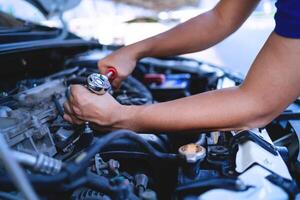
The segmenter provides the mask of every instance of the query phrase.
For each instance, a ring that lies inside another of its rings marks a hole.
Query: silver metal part
[[[47,174],[55,174],[59,173],[62,167],[62,163],[61,161],[42,154],[37,154],[39,155],[35,156],[25,153],[16,151],[12,151],[12,154],[15,159],[21,164],[27,166],[31,168],[35,171]]]
[[[92,73],[94,74],[90,74],[87,79],[87,85],[88,89],[97,94],[102,95],[106,92],[111,88],[111,85],[107,77],[107,76],[102,75],[97,73]]]
[[[210,137],[207,137],[207,143],[210,144],[214,145],[217,144],[220,136],[221,135],[220,132],[216,131],[215,132],[211,132],[210,135]]]
[[[51,156],[55,155],[57,152],[55,145],[48,126],[47,122],[55,118],[55,116],[50,114],[51,112],[55,113],[57,112],[49,108],[44,111],[37,110],[31,111],[22,108],[10,112],[9,118],[0,118],[0,129],[6,140],[9,146],[17,150],[24,151],[32,153],[42,153]]]
[[[6,106],[0,106],[0,117],[7,117],[9,112],[12,110],[8,107]]]
[[[88,134],[93,133],[93,131],[90,127],[90,123],[89,122],[85,122],[85,127],[83,133]]]
[[[13,110],[3,106],[0,109],[3,117],[0,117],[0,130],[10,147],[16,150],[26,152],[33,154],[37,154],[41,153],[50,156],[56,155],[57,151],[53,139],[52,134],[49,129],[49,125],[58,117],[58,111],[53,100],[53,94],[62,94],[60,101],[61,105],[66,99],[64,95],[67,89],[67,87],[63,84],[63,80],[57,79],[55,80],[51,80],[30,89],[26,89],[18,93],[14,97],[18,104],[18,108]]]
[[[54,80],[48,81],[38,86],[28,89],[17,94],[14,98],[17,99],[20,104],[20,105],[30,107],[35,106],[40,104],[44,101],[51,101],[52,97],[55,93],[64,93],[66,89],[66,88],[63,83],[63,79],[58,79]]]
[[[194,163],[205,158],[206,154],[206,149],[204,147],[197,144],[192,143],[180,147],[179,150],[180,155],[184,156],[187,162],[190,163]]]
[[[205,133],[201,133],[197,142],[195,143],[202,146],[205,146],[207,141],[206,140],[206,134]]]
[[[113,74],[113,72],[108,72],[106,75],[106,77],[110,78]]]
[[[22,169],[18,164],[15,159],[11,158],[11,151],[8,146],[2,134],[0,132],[0,157],[8,173],[9,173],[13,180],[16,185],[16,186],[27,200],[38,200],[37,196],[26,177],[23,170]]]

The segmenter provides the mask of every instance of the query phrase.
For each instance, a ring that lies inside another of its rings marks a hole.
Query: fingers
[[[71,116],[65,113],[63,116],[64,120],[69,121],[67,122],[73,123],[73,121],[71,117],[69,117]]]
[[[71,85],[70,88],[70,97],[71,99],[78,96],[78,95],[83,96],[81,95],[88,92],[89,93],[90,93],[87,88],[81,85]]]
[[[70,115],[74,114],[74,113],[71,107],[70,106],[68,101],[66,101],[63,105],[65,113]]]
[[[64,108],[65,112],[64,116],[63,116],[66,121],[68,121],[73,124],[77,124],[79,125],[83,123],[84,122],[76,117],[73,109],[70,105],[68,101],[64,103]]]
[[[98,63],[98,68],[101,74],[106,74],[107,72],[107,70],[109,66],[108,66],[104,64],[100,61]]]
[[[88,92],[88,89],[81,85],[71,85],[70,88],[70,94],[68,98],[68,102],[69,101],[71,105],[78,105],[80,104],[79,100],[88,97],[86,96],[91,94],[89,90]],[[76,115],[76,112],[75,113]]]
[[[83,118],[83,113],[80,107],[82,103],[82,101],[86,101],[83,99],[88,97],[86,96],[91,94],[90,93],[84,86],[80,85],[71,85],[70,88],[69,92],[70,94],[67,101],[64,104],[64,108],[65,112],[64,119],[74,124],[82,124],[84,121],[80,118]]]
[[[112,67],[114,66],[110,66],[105,64],[100,61],[98,63],[98,68],[101,74],[105,74],[104,75],[108,73],[108,68]],[[120,87],[122,80],[117,74],[117,78],[116,76],[115,79],[111,81],[111,83],[112,87],[116,89],[120,88]]]
[[[119,89],[121,85],[122,80],[119,78],[114,79],[111,83],[112,87],[115,89]]]
[[[73,124],[80,125],[84,123],[82,120],[80,120],[73,116],[72,115],[64,114],[63,118],[67,121]]]

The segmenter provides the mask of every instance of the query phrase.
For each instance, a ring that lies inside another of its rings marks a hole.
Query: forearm
[[[165,57],[194,52],[208,48],[212,46],[223,39],[229,34],[227,30],[223,29],[219,18],[215,11],[209,11],[179,25],[172,29],[168,31],[134,44],[132,47],[138,49],[138,58],[149,57]]]
[[[167,102],[143,106],[135,106],[127,107],[127,113],[126,120],[123,121],[125,126],[129,126],[127,128],[133,129],[137,131],[167,131],[171,132],[176,131],[211,130],[215,130],[219,129],[226,130],[230,129],[231,130],[244,129],[253,126],[251,123],[257,120],[259,121],[257,113],[254,114],[254,110],[252,109],[256,103],[254,99],[251,99],[240,87],[234,87],[236,88],[225,89],[203,93],[189,97]]]
[[[183,23],[168,31],[128,46],[127,48],[132,51],[135,52],[137,59],[145,57],[163,57],[195,52],[206,49],[221,41],[241,26],[241,25],[250,14],[256,5],[258,0],[253,1],[237,2],[232,2],[232,0],[228,0],[226,1],[222,1],[213,9],[189,20],[187,22]]]
[[[245,129],[264,126],[278,115],[292,102],[300,95],[300,72],[299,68],[300,64],[300,40],[283,38],[273,33],[268,40],[253,64],[244,82],[241,86],[227,89],[212,91],[189,97],[168,102],[151,105],[141,106],[125,106],[121,114],[123,118],[119,122],[120,127],[131,129],[138,131],[182,131],[205,130],[232,130]]]

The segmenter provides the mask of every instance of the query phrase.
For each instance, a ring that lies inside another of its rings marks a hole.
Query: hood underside
[[[75,7],[79,4],[81,0],[25,0],[30,3],[40,10],[46,17],[55,15],[65,11],[71,9]]]

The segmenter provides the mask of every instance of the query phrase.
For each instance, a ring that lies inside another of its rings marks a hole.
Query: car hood
[[[81,1],[82,0],[25,0],[30,3],[37,8],[47,17],[51,15],[52,16],[60,13],[73,8],[77,6]]]

